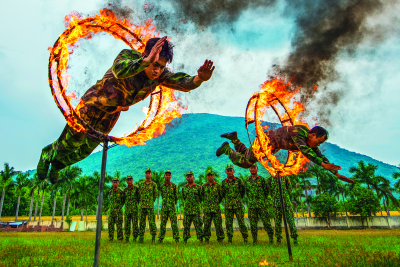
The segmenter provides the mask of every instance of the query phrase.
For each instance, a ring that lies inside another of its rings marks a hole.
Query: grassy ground
[[[253,245],[249,237],[249,244],[243,243],[239,232],[235,231],[234,244],[217,243],[213,232],[212,240],[209,245],[199,243],[194,237],[194,231],[187,245],[180,243],[176,245],[173,241],[171,231],[167,231],[167,237],[162,244],[156,243],[151,245],[149,232],[145,234],[145,244],[132,243],[126,243],[118,241],[109,242],[107,232],[102,232],[100,266],[259,266],[261,262],[266,260],[270,266],[399,266],[400,258],[400,229],[384,230],[373,229],[371,230],[344,230],[340,231],[330,230],[325,231],[309,230],[299,231],[300,246],[292,247],[294,262],[288,262],[286,243],[269,245],[265,231],[259,231],[259,245]],[[0,233],[0,266],[93,266],[95,232],[35,233]]]

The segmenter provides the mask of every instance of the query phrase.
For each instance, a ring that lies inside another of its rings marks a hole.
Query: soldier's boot
[[[187,239],[184,239],[183,242],[186,246],[187,243]]]
[[[276,243],[279,244],[281,244],[281,239],[277,239]]]
[[[205,239],[205,243],[208,244],[209,244],[209,239]]]
[[[150,242],[155,243],[156,236],[152,236],[152,241]]]
[[[247,238],[243,238],[245,244],[246,243],[247,244],[248,243],[248,239]]]
[[[255,239],[253,236],[253,244],[257,244],[258,241],[256,236]]]
[[[158,243],[163,243],[163,239],[160,239],[159,238]]]
[[[175,239],[175,242],[178,243],[179,243],[179,239]]]
[[[202,245],[203,242],[203,239],[199,239],[199,241]]]
[[[232,238],[230,236],[228,239],[228,243],[232,244]]]
[[[42,180],[46,179],[48,173],[49,167],[51,162],[46,158],[47,150],[50,150],[52,147],[52,145],[50,144],[43,149],[40,157],[39,162],[37,166],[37,174],[39,179]]]
[[[269,239],[269,244],[273,244],[274,243],[273,238],[273,236],[270,236]]]
[[[49,176],[51,184],[56,184],[58,182],[59,174],[60,170],[59,170],[52,166],[50,170],[50,174]]]
[[[297,237],[295,237],[294,239],[293,237],[294,245],[299,245],[299,243],[297,239]]]
[[[143,243],[144,241],[144,237],[139,237],[139,243]]]
[[[228,142],[224,142],[221,146],[221,147],[218,148],[216,152],[216,156],[219,157],[223,154],[227,154],[228,156],[228,152],[230,148],[231,149]]]
[[[137,240],[137,238],[135,236],[133,239],[133,242],[136,242]]]
[[[129,238],[127,239],[125,239],[125,243],[129,243]]]
[[[224,138],[228,139],[232,141],[234,141],[238,140],[237,133],[235,130],[234,132],[226,133],[221,135],[222,138]]]

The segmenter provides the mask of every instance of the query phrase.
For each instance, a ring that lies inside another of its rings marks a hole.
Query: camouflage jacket
[[[173,73],[167,69],[163,71],[159,78],[152,80],[149,79],[143,70],[150,65],[142,60],[146,57],[134,50],[125,49],[120,52],[114,61],[113,65],[105,74],[102,80],[100,80],[85,93],[82,97],[84,106],[96,107],[102,111],[108,113],[113,113],[121,111],[127,111],[131,105],[143,100],[153,92],[159,84],[177,90],[187,92],[197,88],[193,81],[194,77],[181,72]]]
[[[275,130],[270,130],[266,131],[266,135],[269,137],[274,148],[272,153],[275,153],[281,149],[295,151],[301,151],[302,154],[311,161],[320,166],[322,162],[329,163],[329,161],[321,152],[318,148],[311,148],[307,143],[307,138],[310,131],[306,126],[300,125],[296,125],[294,126],[285,126],[278,128]],[[330,171],[335,175],[338,171]]]
[[[164,182],[164,184],[160,186],[160,190],[162,201],[162,206],[161,210],[164,211],[175,211],[175,204],[176,206],[178,200],[177,193],[177,188],[176,184],[172,183],[170,185],[166,185]]]
[[[125,197],[124,195],[124,191],[118,188],[116,191],[113,189],[110,190],[109,193],[110,206],[109,211],[110,214],[115,214],[121,212],[122,212],[122,208],[124,204]]]
[[[215,212],[219,213],[221,212],[220,208],[220,204],[223,198],[222,187],[221,185],[215,182],[213,184],[209,184],[207,181],[202,187],[202,193],[203,205],[204,213],[208,213]]]
[[[267,207],[267,203],[269,191],[267,181],[263,177],[259,176],[254,180],[253,180],[252,176],[249,176],[245,183],[248,205],[249,208],[260,208],[262,209]]]
[[[243,208],[243,204],[242,199],[244,197],[245,193],[245,189],[244,185],[242,181],[236,177],[231,181],[229,181],[228,178],[224,179],[222,183],[222,188],[223,196],[225,199],[225,209],[234,209]]]
[[[138,208],[139,200],[139,188],[133,185],[131,188],[128,186],[124,189],[125,205],[125,214],[130,214],[134,212],[137,212]]]
[[[152,181],[148,184],[147,185],[145,180],[139,187],[140,207],[143,208],[153,208],[154,210],[154,203],[158,195],[157,185]]]
[[[270,188],[271,196],[274,202],[274,205],[280,205],[279,183],[279,182],[277,177],[270,177],[267,181],[268,187]],[[291,185],[290,180],[288,177],[284,176],[285,177],[281,177],[282,185],[282,191],[284,198],[285,200],[287,195],[290,198],[291,191],[292,189]],[[290,203],[286,203],[290,205],[292,204]]]
[[[184,202],[184,214],[189,215],[195,215],[200,213],[200,208],[202,199],[201,196],[201,186],[198,185],[194,183],[191,188],[187,183],[186,185],[182,187],[182,195]]]

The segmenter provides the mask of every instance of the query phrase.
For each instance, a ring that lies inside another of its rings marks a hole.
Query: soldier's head
[[[258,167],[255,163],[254,165],[250,166],[249,170],[252,176],[253,175],[257,175],[258,171]]]
[[[166,183],[169,183],[171,178],[171,173],[168,169],[164,174],[164,178]]]
[[[152,172],[150,168],[147,168],[145,171],[145,177],[147,180],[151,179],[152,175]]]
[[[215,174],[214,174],[213,170],[208,170],[206,175],[207,177],[208,183],[210,183],[210,184],[214,182],[214,178]]]
[[[133,177],[130,175],[128,175],[126,179],[126,181],[128,185],[128,186],[132,186],[133,184]]]
[[[313,148],[317,147],[323,143],[328,139],[329,135],[328,131],[322,127],[318,126],[314,126],[310,131],[307,138],[307,144],[312,148]]]
[[[233,177],[235,172],[232,165],[230,164],[229,163],[226,167],[225,173],[226,173],[228,177]]]
[[[119,185],[119,181],[118,177],[114,177],[113,182],[112,180],[112,185],[114,189],[117,189]]]
[[[145,73],[149,79],[153,80],[159,77],[164,70],[167,64],[167,63],[171,63],[173,58],[173,47],[171,43],[167,40],[165,40],[160,53],[159,54],[159,59],[155,62],[151,64],[146,68],[144,69]],[[144,53],[145,55],[149,55],[153,47],[157,42],[157,41],[162,38],[152,38],[147,42]]]
[[[192,184],[194,181],[194,175],[192,171],[188,171],[186,174],[186,179],[189,184]]]

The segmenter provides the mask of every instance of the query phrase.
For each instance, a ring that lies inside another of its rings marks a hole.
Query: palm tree
[[[64,220],[64,215],[66,198],[68,198],[67,207],[67,216],[69,215],[70,197],[70,192],[72,188],[73,180],[74,182],[78,176],[82,174],[82,169],[77,166],[69,166],[60,171],[59,181],[61,190],[61,192],[63,195],[62,220]]]
[[[1,218],[2,210],[3,206],[5,193],[6,189],[13,187],[14,183],[13,179],[11,178],[19,173],[19,171],[14,171],[14,167],[10,167],[9,164],[10,163],[4,163],[4,170],[0,171],[0,186],[4,187],[3,188],[0,204],[0,220]]]
[[[381,184],[375,185],[374,186],[375,191],[378,192],[379,192],[378,197],[379,198],[384,198],[384,204],[386,208],[387,214],[388,216],[392,216],[390,215],[389,204],[389,199],[391,200],[395,207],[399,207],[399,201],[395,198],[393,194],[396,190],[395,189],[391,187],[389,180],[384,178],[383,182]],[[386,206],[385,204],[386,202]]]
[[[318,196],[321,192],[320,189],[320,185],[321,179],[324,179],[326,175],[325,169],[320,166],[316,164],[314,164],[309,168],[308,167],[307,171],[311,176],[316,178],[317,182],[317,186],[316,187]]]
[[[400,193],[400,172],[396,172],[392,174],[393,179],[397,179],[395,180],[399,179],[399,181],[398,181],[394,184],[394,188],[396,191],[396,192]],[[398,167],[400,170],[400,163]]]
[[[34,177],[29,180],[29,184],[28,186],[31,190],[31,199],[29,215],[29,221],[31,221],[32,212],[33,208],[34,196],[35,189],[36,189],[40,181],[38,176],[35,172]],[[37,205],[36,203],[35,216],[35,221],[36,219],[36,215]]]
[[[309,198],[308,195],[308,191],[313,189],[314,187],[309,180],[312,176],[313,175],[309,172],[307,171],[303,173],[299,173],[297,176],[299,180],[300,187],[305,193],[305,197],[307,205],[307,209],[309,217],[311,217],[310,204]],[[301,205],[303,204],[302,199],[301,201],[302,196],[300,196]],[[304,218],[304,213],[303,208],[302,206],[303,216]]]
[[[40,223],[42,213],[44,197],[45,191],[47,191],[50,185],[48,181],[47,180],[47,179],[43,180],[39,185],[39,190],[43,191],[42,192],[41,204],[40,208],[39,217],[39,221]]]
[[[95,171],[89,178],[91,180],[92,186],[92,191],[94,196],[97,195],[96,201],[97,199],[96,214],[96,221],[98,218],[98,214],[97,214],[99,199],[99,185],[101,180],[101,176],[99,172]],[[105,176],[104,186],[103,205],[107,206],[108,194],[109,190],[111,190],[111,187],[107,186],[107,183],[111,183],[113,179],[114,178],[106,173]],[[120,176],[120,172],[116,172],[116,177]],[[126,177],[125,180],[126,182]]]
[[[52,221],[54,221],[55,213],[56,204],[57,194],[59,190],[62,185],[60,182],[58,182],[56,183],[51,185],[50,188],[50,190],[53,192],[50,194],[54,194],[53,213],[52,211]]]
[[[29,180],[26,178],[30,175],[28,174],[24,174],[20,172],[17,176],[15,185],[16,185],[14,192],[18,195],[18,200],[16,210],[15,221],[17,221],[18,217],[19,208],[20,202],[21,193],[23,189],[29,185]]]
[[[87,220],[87,211],[88,205],[89,205],[95,202],[96,198],[92,193],[92,189],[93,185],[91,181],[91,178],[87,176],[81,176],[74,182],[73,186],[77,193],[78,194],[79,206],[81,209],[81,221],[83,221],[83,214],[84,208],[86,211],[86,222]]]

